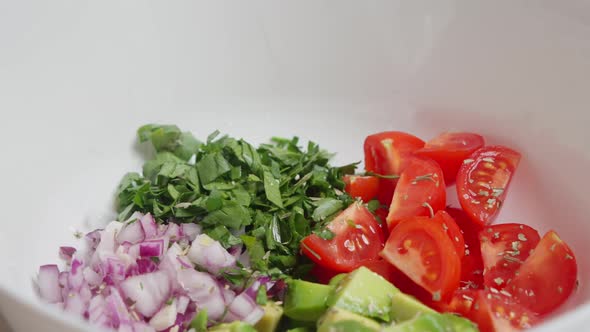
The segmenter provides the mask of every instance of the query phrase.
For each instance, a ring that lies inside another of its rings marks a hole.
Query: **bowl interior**
[[[590,155],[584,144],[590,140],[586,125],[589,121],[587,90],[590,75],[590,18],[580,14],[580,1],[557,7],[546,2],[498,5],[438,1],[414,3],[392,1],[378,5],[303,2],[281,5],[258,1],[235,7],[220,3],[215,5],[146,3],[136,6],[120,3],[73,7],[16,5],[8,11],[0,10],[0,40],[6,45],[0,55],[0,107],[3,189],[0,193],[4,220],[0,240],[0,250],[6,253],[0,280],[0,309],[16,330],[31,330],[27,311],[51,321],[60,315],[39,305],[31,286],[38,265],[57,261],[58,245],[77,245],[73,233],[99,228],[114,217],[113,198],[116,185],[125,172],[140,170],[143,148],[135,145],[135,131],[142,123],[174,123],[202,138],[214,130],[260,143],[272,136],[301,136],[337,153],[334,164],[362,160],[362,141],[367,134],[384,130],[405,130],[427,139],[445,130],[464,130],[482,133],[490,143],[506,144],[521,151],[524,156],[497,222],[523,222],[544,232],[554,228],[578,254],[580,289],[556,316],[555,326],[583,326],[582,314],[590,311],[584,304],[590,300],[590,262],[582,257],[589,248],[590,226],[587,219]],[[109,25],[100,23],[107,13],[111,20]],[[23,310],[13,310],[15,298]]]

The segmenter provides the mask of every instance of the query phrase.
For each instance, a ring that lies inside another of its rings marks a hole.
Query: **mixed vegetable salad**
[[[336,168],[328,163],[332,155],[311,142],[301,149],[298,139],[273,138],[270,143],[257,146],[214,132],[204,142],[172,125],[145,125],[138,130],[139,141],[151,143],[156,154],[144,163],[142,173],[126,173],[117,190],[118,220],[87,234],[80,248],[61,247],[59,253],[65,264],[61,269],[55,264],[40,266],[37,282],[40,297],[98,326],[117,331],[269,331],[382,331],[389,332],[424,331],[514,331],[534,326],[566,301],[577,287],[577,264],[573,252],[554,230],[542,235],[523,223],[492,223],[500,210],[522,155],[507,147],[486,145],[482,136],[472,133],[444,133],[427,142],[404,132],[383,132],[368,136],[364,143],[364,172],[355,174],[357,163]],[[454,183],[460,207],[447,206],[447,186]]]

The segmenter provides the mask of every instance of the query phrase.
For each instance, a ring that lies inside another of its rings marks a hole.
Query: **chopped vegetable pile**
[[[526,224],[496,222],[522,155],[507,147],[486,145],[483,137],[473,133],[444,133],[427,142],[404,132],[383,132],[368,136],[364,142],[365,173],[354,174],[356,163],[337,168],[329,165],[331,155],[310,141],[305,150],[298,146],[298,139],[272,139],[271,143],[255,147],[245,141],[213,133],[203,143],[172,125],[145,125],[138,130],[139,142],[151,142],[156,155],[145,162],[142,173],[127,173],[117,189],[119,219],[85,236],[86,249],[60,247],[60,255],[66,262],[62,270],[56,265],[41,265],[38,278],[40,297],[97,325],[120,331],[165,331],[272,332],[276,331],[463,332],[495,332],[525,329],[539,323],[567,300],[577,287],[577,262],[571,249],[552,229],[543,235]],[[447,207],[447,185],[455,185],[461,208]]]
[[[256,148],[242,139],[238,140],[227,136],[219,137],[217,132],[210,135],[205,143],[198,142],[190,133],[182,132],[175,126],[145,125],[138,130],[140,142],[150,141],[157,153],[153,159],[147,161],[143,167],[143,175],[131,172],[125,176],[118,189],[119,220],[125,220],[134,210],[150,212],[161,222],[195,222],[202,226],[204,232],[227,248],[245,244],[255,269],[261,271],[272,269],[274,273],[291,273],[298,264],[299,242],[313,230],[325,238],[331,235],[321,228],[322,223],[351,203],[352,199],[344,191],[343,172],[354,172],[354,165],[337,168],[328,165],[331,155],[312,142],[308,143],[306,151],[298,147],[298,138],[288,139],[273,138],[272,144],[263,144]]]

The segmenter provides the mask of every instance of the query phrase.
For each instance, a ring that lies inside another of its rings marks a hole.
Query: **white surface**
[[[65,315],[40,304],[32,292],[31,281],[39,264],[57,261],[57,246],[76,243],[69,228],[85,230],[102,225],[112,214],[112,195],[123,173],[140,168],[140,158],[134,146],[134,130],[141,124],[151,122],[175,123],[201,137],[216,129],[259,142],[272,135],[298,135],[339,153],[337,161],[345,162],[362,159],[362,140],[368,133],[388,129],[407,130],[427,138],[443,130],[458,129],[477,131],[487,136],[489,141],[508,144],[523,151],[524,158],[499,221],[525,222],[545,231],[553,226],[579,256],[581,289],[557,318],[538,329],[584,330],[590,322],[589,292],[590,262],[584,255],[589,249],[590,224],[587,220],[590,154],[587,149],[590,100],[590,4],[586,1],[488,1],[283,1],[228,2],[85,1],[0,2],[0,122],[2,227],[0,245],[4,257],[0,283],[0,310],[16,331],[80,331],[88,328],[63,327]]]

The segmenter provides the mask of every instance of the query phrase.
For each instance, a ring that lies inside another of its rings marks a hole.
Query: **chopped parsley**
[[[141,173],[127,173],[118,185],[117,200],[118,220],[125,220],[135,211],[152,213],[159,222],[197,223],[202,226],[204,232],[227,248],[244,243],[253,263],[253,269],[264,272],[275,267],[285,273],[290,273],[301,259],[298,255],[302,239],[313,232],[324,239],[330,239],[335,235],[324,227],[336,214],[353,202],[352,198],[344,192],[343,174],[354,173],[356,163],[336,168],[328,164],[332,155],[310,141],[305,148],[300,147],[299,139],[272,138],[271,142],[257,147],[243,140],[221,135],[217,132],[212,133],[203,143],[188,132],[183,132],[175,125],[149,125],[139,127],[138,136],[140,142],[150,142],[155,151],[154,156],[146,160]]]

